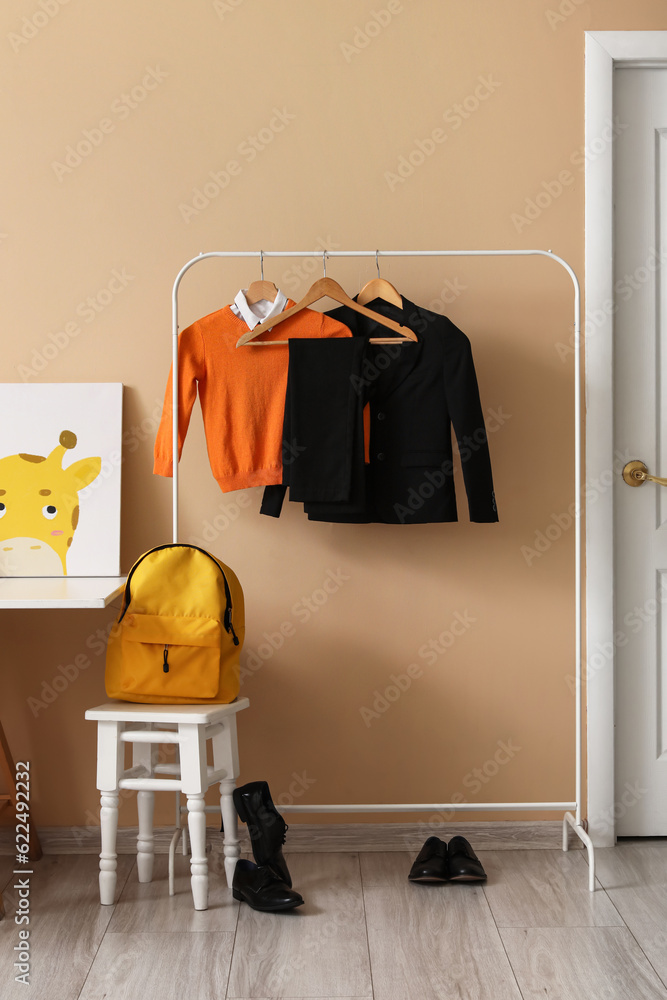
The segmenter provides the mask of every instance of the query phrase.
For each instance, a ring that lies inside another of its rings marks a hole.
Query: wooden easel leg
[[[16,769],[9,746],[7,742],[1,722],[0,723],[0,771],[4,775],[7,788],[7,793],[0,795],[0,803],[11,803],[16,816]],[[43,855],[36,828],[31,817],[29,823],[29,845],[28,858],[33,861],[39,860]]]

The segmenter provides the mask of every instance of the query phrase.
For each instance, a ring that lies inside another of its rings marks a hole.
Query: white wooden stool
[[[246,697],[227,704],[150,705],[117,701],[111,701],[86,711],[84,718],[98,722],[97,783],[101,799],[100,900],[102,904],[114,904],[117,862],[116,842],[120,788],[136,789],[138,815],[137,864],[139,882],[152,881],[154,856],[153,815],[155,790],[181,792],[187,796],[188,826],[191,848],[191,884],[195,910],[206,910],[208,905],[208,863],[206,853],[206,819],[205,792],[213,783],[220,783],[220,808],[224,829],[224,860],[227,882],[230,888],[239,851],[237,816],[232,797],[239,771],[236,714],[250,705]],[[157,748],[158,743],[178,745],[178,760],[173,763],[158,763]],[[132,768],[124,767],[124,745],[132,742]],[[207,766],[206,745],[208,739],[212,740],[213,766]],[[160,774],[177,775],[173,778],[154,777]]]

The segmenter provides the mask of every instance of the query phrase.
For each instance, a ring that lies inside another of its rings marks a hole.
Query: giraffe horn
[[[74,448],[77,443],[77,438],[75,434],[67,429],[61,432],[59,439],[59,444],[48,456],[48,461],[58,461],[62,466],[62,460],[66,451]]]

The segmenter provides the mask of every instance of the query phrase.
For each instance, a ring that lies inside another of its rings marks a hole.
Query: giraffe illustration
[[[0,576],[67,576],[66,559],[79,518],[79,503],[78,492],[95,480],[101,469],[101,457],[91,457],[82,459],[63,469],[62,462],[65,452],[76,447],[77,437],[73,432],[64,429],[59,438],[59,445],[46,457],[23,453],[0,458]]]

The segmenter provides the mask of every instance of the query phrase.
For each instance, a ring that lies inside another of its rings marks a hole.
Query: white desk
[[[2,577],[0,581],[0,609],[65,608],[104,608],[121,593],[125,584],[125,577],[62,577],[8,578]]]

